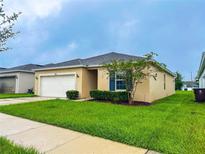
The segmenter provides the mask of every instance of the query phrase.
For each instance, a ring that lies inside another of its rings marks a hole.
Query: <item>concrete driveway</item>
[[[74,131],[53,126],[42,123],[32,121],[21,118],[0,113],[0,136],[3,136],[11,140],[15,143],[23,146],[36,148],[40,152],[48,154],[154,154],[154,152],[146,149],[139,148],[108,140],[101,138],[88,135]]]
[[[25,97],[21,98],[14,98],[0,99],[0,105],[8,105],[13,104],[28,103],[26,102],[30,103],[29,102],[41,101],[54,99],[56,98],[41,97]]]

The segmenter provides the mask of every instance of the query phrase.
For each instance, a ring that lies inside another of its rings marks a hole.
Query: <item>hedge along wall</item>
[[[124,91],[115,92],[113,91],[106,91],[94,90],[90,92],[90,96],[95,99],[98,100],[110,101],[115,102],[119,102],[128,101],[128,93]]]

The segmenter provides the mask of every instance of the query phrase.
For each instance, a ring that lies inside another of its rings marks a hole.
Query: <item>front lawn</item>
[[[63,127],[101,137],[132,145],[145,148],[165,153],[176,153],[180,154],[184,153],[189,154],[198,153],[196,154],[204,153],[205,149],[205,104],[198,104],[193,101],[193,94],[190,92],[177,92],[176,94],[170,97],[157,101],[152,106],[130,106],[116,105],[108,103],[92,102],[74,102],[66,100],[53,100],[31,103],[14,105],[4,106],[0,106],[0,112],[2,112],[30,119]]]
[[[0,99],[12,98],[16,98],[27,97],[33,97],[36,95],[32,94],[26,94],[28,93],[22,94],[6,94],[0,93]]]
[[[0,137],[0,154],[37,154],[39,153],[35,150],[31,148],[24,148],[20,146],[16,145],[12,142],[11,142],[4,138]]]

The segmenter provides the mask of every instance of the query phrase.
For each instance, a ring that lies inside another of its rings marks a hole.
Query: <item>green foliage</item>
[[[9,38],[12,38],[18,33],[13,31],[14,24],[20,14],[21,13],[14,13],[11,15],[10,16],[6,14],[5,10],[4,12],[4,7],[3,0],[0,0],[0,52],[3,51],[7,50],[10,48],[6,47],[6,44]]]
[[[111,91],[107,91],[93,90],[94,91],[90,91],[90,96],[95,99],[98,100],[110,101],[115,102],[119,102],[128,101],[128,93],[124,91],[115,92]]]
[[[154,57],[158,55],[157,54],[152,52],[147,54],[142,58],[124,61],[125,60],[116,60],[112,61],[112,63],[104,65],[108,70],[109,74],[112,74],[112,72],[120,72],[122,77],[125,81],[126,86],[126,90],[129,94],[129,102],[132,102],[133,100],[136,88],[137,85],[143,81],[146,77],[150,77],[151,76],[155,78],[156,78],[156,74],[152,69],[151,71],[151,66],[154,66],[160,69],[161,70],[162,68],[160,64],[154,60]]]
[[[35,149],[31,148],[24,148],[20,146],[16,145],[12,142],[11,142],[8,140],[2,137],[0,137],[0,153],[3,154],[38,154],[38,153]]]
[[[176,91],[177,90],[181,90],[183,85],[183,80],[182,82],[183,78],[182,75],[178,72],[176,72],[175,86]]]
[[[22,117],[69,129],[112,140],[128,144],[135,146],[153,150],[166,154],[204,154],[205,148],[205,104],[199,104],[194,101],[194,96],[192,92],[177,91],[175,95],[163,99],[156,102],[149,106],[136,106],[114,105],[110,103],[106,103],[94,101],[85,101],[76,103],[75,101],[67,100],[53,100],[43,101],[21,104],[2,106],[0,106],[0,112]]]
[[[70,90],[66,92],[66,94],[67,98],[73,100],[78,99],[79,95],[79,92],[76,90]]]

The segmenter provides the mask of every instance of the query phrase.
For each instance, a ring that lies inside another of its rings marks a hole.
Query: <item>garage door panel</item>
[[[40,87],[41,96],[54,97],[66,97],[66,91],[69,90],[76,90],[76,82],[75,75],[64,75],[62,76],[49,76],[41,77],[41,89]]]
[[[1,77],[0,80],[0,93],[15,93],[16,85],[16,78],[14,77]]]

